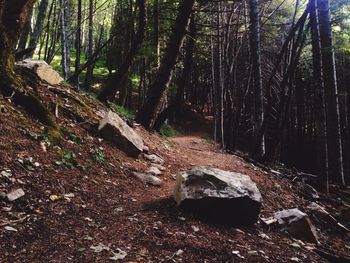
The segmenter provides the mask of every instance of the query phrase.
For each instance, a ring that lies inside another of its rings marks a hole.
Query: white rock
[[[7,197],[10,202],[14,201],[24,196],[25,195],[25,191],[24,193],[23,189],[19,188],[20,189],[17,189],[7,194]]]
[[[155,176],[148,174],[136,172],[133,172],[133,175],[141,181],[146,184],[149,184],[154,186],[158,186],[162,185],[162,180],[158,178]]]
[[[111,142],[116,145],[119,149],[123,151],[128,155],[132,157],[137,157],[142,151],[144,147],[143,142],[141,138],[132,128],[128,126],[126,122],[119,117],[115,112],[109,111],[101,121],[98,129],[102,136],[107,140]]]
[[[63,82],[63,78],[49,65],[44,61],[35,60],[29,59],[27,59],[16,63],[16,66],[29,69],[33,71],[40,79],[46,82],[51,85],[57,85]]]
[[[144,157],[149,161],[153,163],[162,165],[164,162],[164,160],[160,157],[154,154],[149,154],[151,155],[145,154],[144,153]]]

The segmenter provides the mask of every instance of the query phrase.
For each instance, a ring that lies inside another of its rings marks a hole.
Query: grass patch
[[[125,117],[131,120],[134,120],[136,116],[135,117],[135,113],[121,106],[114,103],[111,104],[112,109],[113,109],[120,114]]]
[[[160,129],[159,133],[163,136],[168,137],[173,137],[177,135],[177,132],[176,131],[171,125],[167,124],[163,124]]]
[[[205,136],[201,138],[203,139],[202,140],[207,143],[211,145],[214,145],[215,143],[213,139],[209,136]]]

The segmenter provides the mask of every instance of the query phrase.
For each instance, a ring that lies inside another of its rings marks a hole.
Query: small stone
[[[192,230],[195,232],[199,232],[200,229],[196,226],[191,226]]]
[[[157,167],[153,166],[152,166],[147,170],[147,174],[148,173],[158,176],[162,174],[162,173]]]
[[[133,172],[133,175],[141,181],[146,184],[149,184],[154,186],[158,186],[162,185],[162,180],[152,175],[143,173],[135,172]]]
[[[149,154],[144,154],[145,159],[146,159],[151,162],[153,163],[160,164],[162,165],[164,162],[164,160],[160,157],[154,154],[148,155]]]
[[[24,193],[23,189],[19,188],[20,189],[17,189],[13,191],[8,194],[7,195],[8,200],[11,202],[16,200],[24,196],[25,195],[25,191]]]
[[[7,231],[18,232],[18,230],[10,226],[6,226],[3,228]]]

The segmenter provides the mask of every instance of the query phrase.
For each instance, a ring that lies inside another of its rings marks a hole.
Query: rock
[[[289,209],[276,212],[274,215],[280,225],[285,225],[289,233],[294,237],[308,242],[312,242],[316,243],[318,242],[318,238],[315,226],[313,225],[311,221],[306,214],[302,212],[299,209],[295,208],[293,209]]]
[[[149,161],[153,163],[162,165],[164,162],[164,160],[160,157],[154,154],[149,154],[151,155],[145,154],[144,153],[144,157]]]
[[[24,193],[23,189],[19,188],[20,189],[17,189],[7,194],[7,197],[10,202],[14,201],[24,196],[25,195],[25,191]]]
[[[125,152],[129,156],[137,158],[142,151],[144,147],[143,141],[140,136],[121,119],[115,112],[109,111],[105,116],[100,123],[98,130],[99,130],[102,137],[107,140],[113,143],[121,150]]]
[[[147,173],[148,173],[158,176],[162,174],[162,172],[156,167],[155,166],[151,166],[147,171]]]
[[[46,82],[51,85],[56,85],[60,84],[63,80],[63,78],[49,65],[44,61],[35,60],[29,59],[27,59],[16,63],[16,66],[20,68],[24,68],[29,69],[35,73],[40,79]]]
[[[155,186],[160,186],[162,184],[162,180],[158,178],[157,177],[150,174],[141,173],[137,172],[133,172],[133,175],[141,181],[146,184],[149,184]]]
[[[260,193],[256,185],[249,176],[237,173],[225,171],[219,169],[206,167],[195,167],[190,170],[180,173],[177,177],[175,187],[174,198],[178,205],[185,209],[190,210],[210,220],[226,224],[233,225],[239,224],[246,225],[252,225],[257,221],[261,206],[262,198]]]

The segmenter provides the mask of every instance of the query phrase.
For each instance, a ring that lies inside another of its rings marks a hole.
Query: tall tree
[[[330,15],[329,2],[328,0],[318,0],[318,4],[320,28],[321,51],[322,55],[322,66],[323,78],[327,111],[327,129],[329,156],[329,162],[330,176],[332,173],[332,178],[344,185],[345,181],[343,167],[343,158],[342,143],[340,123],[339,102],[339,98],[337,82],[336,69],[333,44],[332,35],[332,31]]]
[[[129,72],[137,53],[140,48],[144,38],[145,33],[146,21],[146,13],[145,0],[138,0],[139,10],[139,27],[137,32],[132,43],[128,53],[124,59],[120,67],[115,74],[112,74],[109,78],[105,86],[101,92],[98,97],[99,100],[104,102],[108,100],[113,100],[118,90],[120,91],[119,100],[120,105],[124,106],[126,98],[127,92],[127,87],[126,83],[129,76]]]
[[[32,49],[32,53],[31,51],[30,56],[31,58],[34,54],[36,46],[37,46],[38,40],[41,34],[43,27],[45,19],[48,6],[48,0],[41,0],[39,7],[38,14],[37,13],[36,23],[32,34],[31,34],[29,42],[28,47]]]
[[[71,0],[61,0],[61,54],[62,58],[61,63],[62,67],[62,71],[64,79],[68,79],[70,76],[70,37],[69,33],[70,25],[70,18]]]
[[[152,129],[161,110],[162,102],[164,101],[167,89],[172,78],[172,74],[185,36],[194,4],[196,0],[181,0],[179,5],[178,14],[170,37],[168,41],[165,53],[158,71],[157,76],[150,88],[148,92],[147,100],[143,106],[139,111],[135,120],[148,129]]]
[[[260,158],[264,155],[265,151],[265,143],[264,136],[258,141],[258,129],[261,129],[263,121],[264,116],[263,103],[264,97],[262,84],[261,69],[261,59],[260,52],[261,54],[260,27],[259,16],[257,0],[249,0],[250,8],[250,48],[251,60],[253,72],[254,96],[254,108],[255,110],[253,118],[254,120],[254,135],[256,142],[259,141],[256,149],[254,149],[254,153],[255,157]]]
[[[311,38],[312,45],[313,67],[313,86],[314,92],[316,96],[316,103],[318,111],[317,116],[319,119],[317,132],[318,130],[319,145],[321,156],[321,161],[324,165],[324,170],[322,176],[322,180],[321,184],[325,186],[326,189],[328,189],[328,155],[327,132],[326,105],[325,104],[324,87],[322,75],[322,68],[321,45],[320,41],[319,18],[318,11],[317,0],[310,0],[310,16]]]
[[[78,0],[77,5],[77,28],[75,44],[76,49],[75,68],[74,76],[75,78],[73,81],[77,88],[79,89],[79,84],[80,80],[79,78],[80,74],[77,72],[80,70],[80,66],[81,46],[81,30],[82,10],[82,0]]]
[[[94,10],[94,0],[89,0],[89,16],[88,35],[88,57],[90,58],[93,54],[93,33],[94,29],[93,25],[94,17],[93,18]],[[86,89],[89,89],[91,85],[93,76],[93,64],[92,64],[88,66],[87,69],[85,80],[85,84],[84,85]]]

